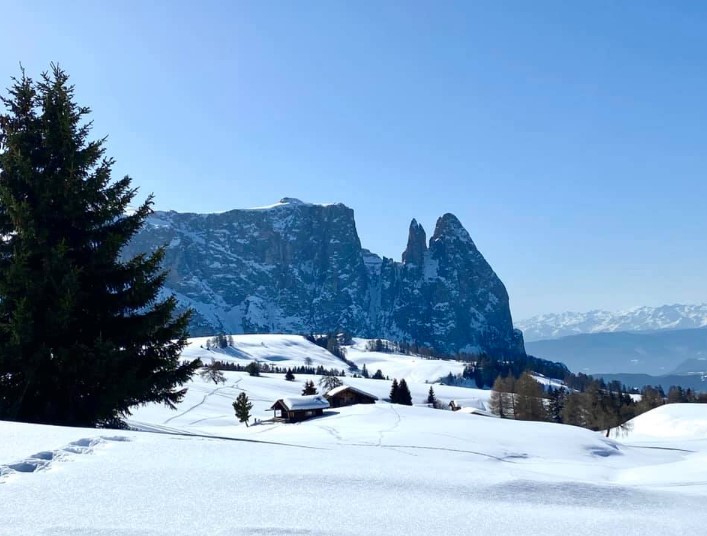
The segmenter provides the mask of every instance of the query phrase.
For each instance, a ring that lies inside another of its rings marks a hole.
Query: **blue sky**
[[[71,74],[80,103],[92,106],[95,136],[108,135],[108,152],[117,160],[116,175],[130,174],[142,197],[153,191],[158,209],[209,212],[270,204],[287,195],[313,202],[343,202],[354,209],[363,246],[399,260],[411,218],[417,218],[431,236],[436,218],[449,211],[458,216],[509,290],[515,319],[539,313],[707,301],[707,176],[707,6],[704,2],[624,1],[545,1],[381,2],[375,1],[70,2],[4,1],[0,69],[6,88],[20,61],[33,76],[56,60]]]

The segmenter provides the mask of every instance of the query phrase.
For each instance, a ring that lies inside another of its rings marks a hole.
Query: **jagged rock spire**
[[[410,225],[407,246],[402,255],[402,259],[403,263],[408,264],[422,265],[424,260],[424,255],[427,250],[426,235],[423,226],[413,219]]]

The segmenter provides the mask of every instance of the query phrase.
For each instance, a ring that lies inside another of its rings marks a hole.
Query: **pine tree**
[[[91,123],[86,121],[90,110],[74,103],[74,90],[64,72],[55,65],[37,83],[22,73],[2,99],[5,111],[0,117],[0,240],[0,419],[69,425],[92,426],[102,422],[113,422],[127,415],[135,405],[158,401],[172,407],[182,399],[186,389],[179,389],[200,366],[199,360],[180,364],[179,356],[186,343],[189,313],[176,314],[176,298],[159,298],[167,274],[160,269],[165,249],[127,259],[120,259],[121,250],[143,225],[152,210],[152,196],[129,215],[126,210],[136,194],[129,177],[111,181],[112,159],[105,156],[104,139],[89,141]]]
[[[257,377],[260,376],[261,367],[259,363],[255,361],[253,361],[246,366],[244,370],[249,373],[250,377],[251,376]]]
[[[295,376],[292,371],[289,367],[285,375],[285,379],[288,381],[293,381],[295,380]]]
[[[392,383],[391,390],[389,396],[391,404],[392,403],[399,403],[399,385],[397,379],[394,378]]]
[[[427,403],[434,407],[437,402],[437,400],[432,386],[430,386],[427,399]]]
[[[412,397],[406,382],[405,379],[402,379],[399,384],[398,396],[399,404],[405,405],[412,406]]]
[[[307,380],[304,385],[304,387],[302,393],[303,396],[311,395],[315,395],[318,394],[317,390],[313,381],[311,380]]]
[[[237,418],[239,421],[245,423],[248,427],[248,422],[251,416],[250,412],[252,408],[252,404],[249,400],[245,392],[241,392],[238,396],[236,400],[232,404]]]

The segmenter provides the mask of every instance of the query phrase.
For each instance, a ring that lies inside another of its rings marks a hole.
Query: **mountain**
[[[666,394],[672,386],[682,387],[684,389],[690,389],[696,392],[703,392],[707,391],[707,375],[701,374],[673,374],[656,376],[644,374],[638,374],[624,373],[622,374],[604,374],[596,376],[602,378],[605,382],[618,381],[629,388],[636,388],[640,389],[645,386],[660,386]]]
[[[563,362],[573,371],[591,374],[612,373],[628,373],[658,375],[669,374],[686,366],[694,366],[695,361],[689,361],[687,365],[682,364],[688,360],[698,360],[707,358],[707,328],[681,330],[665,330],[653,332],[632,333],[626,332],[583,334],[526,343],[528,353],[546,359]]]
[[[347,330],[357,336],[415,342],[445,352],[485,353],[511,357],[525,354],[522,334],[513,328],[507,291],[457,218],[452,213],[441,216],[428,243],[423,227],[413,219],[409,229],[407,246],[400,262],[381,257],[361,247],[352,210],[342,204],[317,205],[289,198],[263,208],[234,210],[218,214],[186,214],[174,212],[155,212],[124,252],[126,257],[167,245],[164,264],[168,271],[165,291],[175,294],[181,305],[196,310],[191,325],[192,336],[220,332],[243,333],[303,333]]]
[[[630,331],[645,331],[698,328],[707,326],[707,304],[693,305],[684,305],[676,304],[657,307],[639,307],[619,312],[596,310],[583,313],[570,312],[541,315],[517,322],[517,327],[522,330],[526,341],[534,341],[587,333]]]

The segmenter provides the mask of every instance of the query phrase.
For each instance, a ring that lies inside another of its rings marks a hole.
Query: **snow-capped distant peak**
[[[283,207],[300,207],[305,206],[309,207],[316,206],[320,206],[324,207],[334,205],[337,203],[311,203],[303,201],[297,198],[289,197],[285,197],[276,203],[269,205],[258,207],[254,207],[246,210],[251,210],[255,211],[268,210],[275,209]]]
[[[656,307],[637,307],[617,312],[597,310],[582,313],[574,312],[541,315],[517,322],[516,326],[522,330],[526,341],[532,341],[588,333],[627,331],[647,331],[700,328],[707,326],[707,304],[688,305],[673,304]]]

